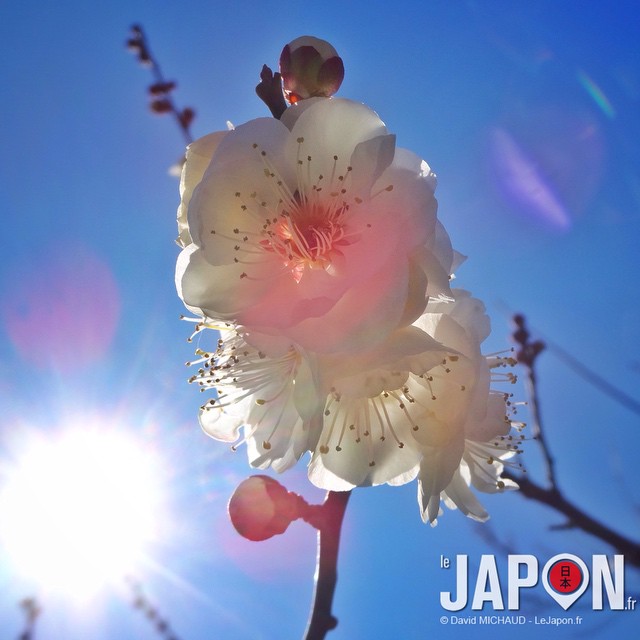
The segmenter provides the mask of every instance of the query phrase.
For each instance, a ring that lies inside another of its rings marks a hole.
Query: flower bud
[[[303,36],[294,40],[284,47],[280,57],[280,71],[283,80],[285,96],[290,103],[294,104],[300,100],[312,97],[329,97],[337,92],[344,77],[344,68],[342,60],[332,45],[325,41],[311,36]]]
[[[162,114],[167,113],[171,111],[171,103],[166,99],[155,99],[150,104],[150,108],[152,112],[158,114]]]
[[[229,501],[228,510],[231,521],[238,533],[249,540],[258,541],[265,540],[275,535],[283,533],[292,521],[298,518],[297,495],[288,492],[280,483],[270,477],[262,475],[256,475],[248,478],[239,484]]]
[[[173,80],[168,82],[156,82],[151,85],[148,90],[150,94],[155,96],[167,94],[174,90],[176,88],[176,84]]]
[[[185,128],[189,127],[195,117],[195,111],[189,107],[185,107],[182,111],[179,116],[180,124]]]

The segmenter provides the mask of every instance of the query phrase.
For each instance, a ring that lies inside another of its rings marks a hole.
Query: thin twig
[[[640,403],[634,398],[625,393],[613,385],[607,380],[593,371],[557,344],[545,338],[548,349],[577,374],[594,387],[637,415],[640,415]]]
[[[594,387],[598,391],[606,395],[636,415],[640,415],[640,401],[624,392],[596,372],[547,336],[536,327],[528,325],[529,329],[533,331],[544,340],[544,345],[546,349],[571,369],[584,380]],[[498,306],[509,315],[513,316],[513,312],[505,302],[501,301],[497,301]]]
[[[133,608],[139,611],[144,616],[145,616],[158,635],[165,640],[179,640],[178,636],[173,632],[167,619],[163,617],[157,607],[152,604],[144,593],[142,586],[138,581],[128,576],[125,580],[129,587],[133,597],[132,604]]]
[[[567,523],[561,528],[578,528],[606,542],[620,552],[632,564],[640,567],[640,545],[593,518],[566,498],[559,488],[555,472],[555,461],[545,438],[541,417],[540,402],[537,390],[537,380],[535,366],[538,357],[547,346],[541,340],[531,341],[524,316],[517,314],[513,319],[515,326],[513,339],[520,346],[517,354],[518,362],[526,369],[532,432],[535,439],[539,442],[547,469],[548,487],[542,487],[524,475],[505,470],[502,475],[519,483],[521,493],[526,497],[537,501],[554,509],[567,517]]]
[[[553,508],[567,517],[568,523],[567,527],[580,529],[602,540],[624,555],[627,562],[640,567],[640,544],[637,543],[622,535],[590,516],[581,509],[564,497],[561,491],[556,488],[544,488],[532,481],[528,477],[505,470],[503,476],[513,480],[519,484],[522,495]]]
[[[345,511],[351,492],[337,492],[329,491],[322,508],[322,518],[314,524],[318,527],[318,547],[313,604],[304,640],[323,640],[328,632],[336,627],[338,622],[332,611],[332,605],[337,579],[337,562],[341,529]]]
[[[533,438],[539,443],[547,471],[547,479],[551,488],[557,488],[555,469],[555,461],[545,437],[542,422],[539,399],[537,391],[537,380],[535,366],[538,357],[547,346],[540,340],[530,341],[530,334],[527,328],[524,316],[518,314],[513,317],[515,328],[513,335],[514,341],[520,346],[516,354],[518,362],[525,368],[527,375],[526,381],[527,393],[529,398],[530,424]]]
[[[170,93],[175,89],[176,83],[165,79],[158,62],[151,52],[146,35],[140,25],[132,25],[131,30],[131,35],[127,42],[127,46],[137,57],[140,64],[149,67],[154,78],[154,82],[149,88],[149,92],[152,98],[150,105],[151,111],[157,114],[164,114],[171,113],[183,135],[187,146],[193,141],[190,126],[195,116],[194,110],[190,107],[179,109],[175,104]]]

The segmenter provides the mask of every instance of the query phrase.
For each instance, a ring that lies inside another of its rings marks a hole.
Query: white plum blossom
[[[419,502],[423,519],[435,523],[442,497],[448,506],[457,506],[466,514],[477,519],[486,519],[486,514],[467,487],[471,484],[482,492],[496,492],[515,487],[514,483],[500,477],[504,463],[518,451],[522,436],[511,431],[518,424],[509,419],[510,394],[490,388],[491,379],[513,381],[513,375],[491,371],[514,364],[510,357],[481,356],[480,345],[488,333],[489,326],[483,305],[463,290],[454,290],[454,301],[428,303],[426,312],[411,327],[400,332],[374,354],[340,363],[337,358],[328,368],[332,387],[326,406],[323,431],[313,455],[309,471],[310,480],[319,486],[335,490],[385,483],[402,484],[418,477]]]
[[[269,356],[246,342],[237,329],[222,329],[217,348],[212,352],[197,351],[201,359],[191,364],[201,364],[200,372],[191,379],[205,389],[211,388],[217,390],[217,398],[213,398],[200,408],[200,423],[206,433],[219,440],[237,444],[243,426],[244,436],[242,441],[246,442],[250,464],[257,468],[271,467],[280,472],[290,468],[306,451],[314,446],[311,440],[318,435],[324,401],[317,378],[317,370],[312,361],[291,346]]]
[[[271,344],[284,338],[303,349],[319,353],[356,352],[381,343],[395,329],[408,325],[423,312],[428,295],[447,295],[449,274],[434,254],[438,244],[448,244],[446,234],[436,221],[435,178],[425,163],[409,152],[395,147],[395,140],[375,113],[363,105],[348,100],[319,98],[288,109],[282,122],[271,118],[256,119],[218,137],[196,144],[187,157],[179,217],[184,248],[178,259],[176,278],[178,290],[186,305],[204,317],[242,325],[246,340],[268,352]],[[205,171],[201,172],[207,154],[213,155]]]
[[[278,118],[263,118],[200,138],[188,148],[180,186],[181,203],[178,210],[179,254],[176,271],[177,290],[187,308],[197,317],[196,335],[203,329],[217,329],[221,336],[214,347],[197,349],[199,370],[190,380],[213,394],[200,408],[200,425],[212,438],[246,447],[251,466],[283,472],[309,453],[309,479],[317,486],[334,492],[382,484],[401,485],[417,479],[420,512],[424,521],[435,524],[443,503],[481,521],[489,517],[470,488],[489,493],[517,487],[501,473],[519,451],[520,438],[510,415],[510,394],[492,387],[493,381],[511,381],[514,376],[495,371],[514,363],[510,357],[482,355],[481,345],[490,331],[484,305],[464,290],[449,288],[453,273],[461,261],[436,213],[435,176],[424,160],[397,145],[378,115],[362,104],[343,99],[305,96]],[[333,58],[333,50],[312,57],[315,62]]]
[[[507,415],[511,394],[490,388],[491,377],[509,382],[513,375],[491,372],[513,364],[511,357],[481,356],[480,347],[490,328],[482,304],[464,291],[454,289],[452,302],[430,302],[425,313],[411,326],[397,330],[382,344],[347,358],[336,355],[306,353],[291,346],[269,357],[245,341],[238,329],[223,330],[215,353],[201,353],[202,368],[192,381],[218,390],[218,396],[202,406],[200,420],[205,431],[214,438],[238,444],[241,427],[251,466],[263,469],[272,466],[277,472],[291,468],[306,451],[312,452],[308,476],[317,487],[337,491],[382,484],[400,485],[418,478],[418,499],[423,519],[435,524],[441,501],[480,521],[488,516],[469,488],[470,484],[482,492],[499,492],[517,486],[500,475],[506,461],[518,452],[521,436],[512,432],[515,424]]]
[[[207,135],[193,142],[187,149],[180,182],[180,194],[181,200],[178,210],[177,220],[179,233],[178,244],[183,248],[192,243],[187,220],[187,211],[194,189],[200,182],[207,168],[216,149],[228,131],[219,131]]]
[[[483,492],[495,492],[518,487],[515,483],[500,476],[506,461],[519,451],[519,444],[524,436],[512,432],[512,427],[521,427],[520,423],[511,420],[508,416],[512,403],[508,392],[491,388],[492,379],[499,382],[514,383],[516,378],[512,373],[502,373],[501,368],[514,366],[515,362],[511,357],[482,356],[481,344],[490,333],[490,324],[483,304],[464,290],[453,290],[454,301],[450,303],[434,301],[415,324],[460,354],[460,359],[446,366],[454,376],[455,384],[434,385],[433,428],[416,432],[416,437],[423,455],[418,476],[418,496],[423,519],[435,524],[441,497],[450,508],[458,507],[467,515],[483,521],[489,516],[467,488],[471,484]],[[465,401],[461,404],[455,387],[458,383],[466,391]],[[447,379],[441,376],[439,381]]]

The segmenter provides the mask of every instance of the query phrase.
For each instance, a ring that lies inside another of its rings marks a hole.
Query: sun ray
[[[6,469],[0,500],[0,539],[7,551],[16,572],[50,590],[61,591],[74,597],[89,595],[108,582],[121,579],[127,572],[135,569],[155,537],[162,509],[162,495],[157,480],[161,475],[154,465],[154,454],[146,450],[129,434],[97,426],[72,428],[54,436],[41,437],[31,443],[11,467]]]

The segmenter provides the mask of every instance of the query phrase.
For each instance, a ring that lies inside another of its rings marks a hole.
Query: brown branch
[[[531,418],[530,423],[533,438],[539,443],[547,470],[547,479],[551,488],[556,488],[555,461],[545,437],[542,422],[539,399],[537,391],[537,378],[535,370],[535,365],[537,358],[544,350],[546,346],[540,339],[531,343],[524,316],[519,314],[512,317],[516,328],[513,334],[513,339],[520,347],[516,354],[518,362],[525,368],[527,374],[526,383]]]
[[[502,475],[519,483],[521,493],[528,498],[549,506],[567,517],[567,523],[561,528],[578,528],[602,540],[624,555],[628,561],[636,566],[640,566],[640,545],[593,518],[566,498],[559,488],[555,472],[555,461],[545,437],[541,417],[539,397],[537,391],[537,379],[535,369],[537,358],[544,350],[546,346],[541,340],[531,341],[524,316],[517,314],[513,319],[515,326],[513,339],[519,346],[517,353],[518,362],[525,367],[527,375],[527,387],[533,435],[540,445],[547,470],[548,487],[542,487],[524,475],[505,470]]]
[[[549,350],[577,374],[599,391],[603,393],[636,415],[640,415],[640,402],[617,388],[606,379],[593,371],[564,349],[545,337],[545,341]]]
[[[176,83],[165,79],[157,60],[151,53],[146,36],[141,26],[134,24],[131,28],[131,35],[126,43],[128,49],[134,53],[141,65],[149,67],[154,78],[154,82],[148,90],[151,97],[150,110],[156,114],[172,114],[188,145],[194,140],[190,130],[190,126],[195,116],[194,110],[188,106],[180,110],[175,104],[170,93],[175,89]]]
[[[575,528],[580,529],[604,541],[625,556],[625,560],[634,565],[640,567],[640,544],[622,535],[590,516],[570,501],[556,488],[544,488],[524,476],[505,470],[503,476],[513,480],[519,484],[521,493],[526,497],[546,505],[565,515],[568,520],[567,528]]]
[[[320,513],[316,512],[311,523],[318,528],[318,547],[313,604],[304,640],[323,640],[328,632],[336,627],[338,622],[332,611],[332,605],[337,579],[337,562],[341,529],[345,511],[351,492],[337,492],[329,491]]]
[[[254,475],[242,481],[236,488],[229,501],[228,511],[231,522],[240,535],[252,541],[261,541],[284,533],[293,521],[300,518],[318,530],[318,549],[314,582],[314,595],[304,640],[323,640],[328,632],[336,627],[338,621],[332,613],[332,604],[337,581],[337,562],[342,523],[351,491],[328,492],[323,505],[310,504],[300,495],[290,492],[275,479],[264,475]]]

